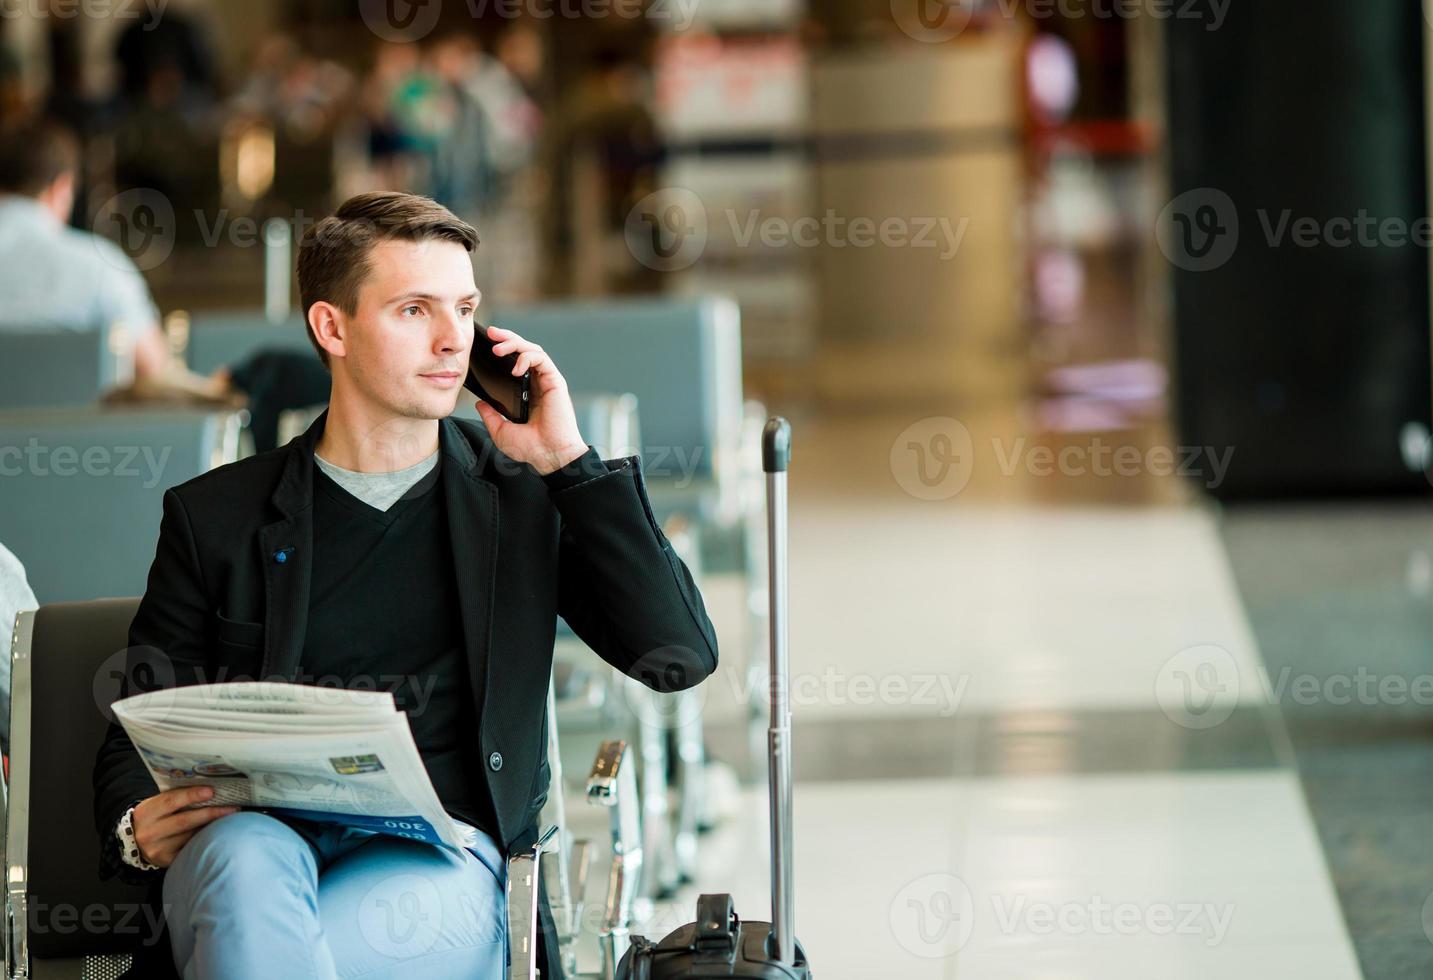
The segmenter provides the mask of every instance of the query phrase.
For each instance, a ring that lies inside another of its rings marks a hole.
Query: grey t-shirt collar
[[[323,459],[315,452],[314,461],[326,475],[346,491],[366,504],[380,511],[386,511],[438,465],[439,450],[408,468],[390,472],[362,472],[345,469]]]

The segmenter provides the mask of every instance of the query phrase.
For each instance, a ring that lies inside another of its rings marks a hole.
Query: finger
[[[142,812],[144,816],[154,819],[158,819],[189,806],[209,800],[214,796],[214,790],[211,786],[200,786],[184,787],[163,792],[142,802],[136,806],[136,812]]]
[[[515,338],[521,340],[521,336],[513,331],[502,328],[492,324],[489,328],[488,336],[492,339],[497,340],[509,338]]]
[[[155,822],[148,837],[159,841],[177,834],[192,832],[200,827],[221,817],[237,812],[241,808],[234,806],[221,806],[217,807],[203,807],[191,810],[184,810]]]
[[[142,857],[151,863],[166,867],[184,842],[209,823],[238,811],[239,807],[215,807],[197,811],[185,811],[186,816],[194,814],[187,827],[181,827],[176,822],[178,818],[170,818],[162,825],[148,827],[143,830],[136,829],[135,842]]]
[[[489,432],[494,438],[498,437],[504,427],[508,424],[507,420],[490,405],[480,398],[476,403],[476,409]]]
[[[500,342],[493,347],[494,353],[500,356],[517,351],[525,351],[529,350],[542,351],[542,347],[536,343],[519,338],[515,338]]]
[[[515,376],[520,376],[530,370],[541,371],[548,362],[546,355],[538,349],[537,351],[525,351],[518,358],[511,373]]]
[[[191,833],[174,836],[149,846],[139,844],[139,854],[142,859],[161,868],[168,868],[176,859],[180,851],[195,834]]]

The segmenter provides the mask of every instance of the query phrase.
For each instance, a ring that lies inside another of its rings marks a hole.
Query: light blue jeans
[[[485,835],[461,857],[427,844],[351,829],[299,821],[290,823],[265,814],[242,811],[211,822],[186,843],[164,877],[163,897],[175,963],[184,980],[308,980],[422,978],[426,980],[500,980],[505,970],[505,864],[496,845]]]

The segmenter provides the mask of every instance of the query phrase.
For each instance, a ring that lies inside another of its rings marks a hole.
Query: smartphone
[[[517,423],[526,423],[530,416],[531,386],[531,370],[517,377],[511,373],[520,355],[516,352],[501,357],[493,353],[493,343],[487,336],[487,327],[477,325],[469,360],[468,374],[463,386],[486,402],[508,420]]]

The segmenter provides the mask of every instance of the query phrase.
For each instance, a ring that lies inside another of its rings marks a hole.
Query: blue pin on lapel
[[[286,563],[294,548],[285,548],[275,552],[273,558],[275,562],[281,564]]]

